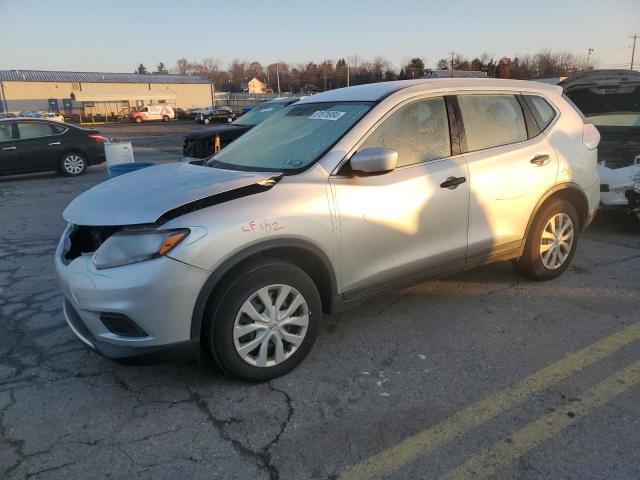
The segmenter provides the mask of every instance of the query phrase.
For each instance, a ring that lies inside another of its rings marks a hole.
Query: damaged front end
[[[205,208],[269,190],[280,180],[282,174],[274,173],[233,171],[187,164],[173,163],[133,172],[102,183],[83,193],[70,203],[62,214],[69,225],[63,236],[62,261],[66,265],[82,255],[93,255],[97,269],[126,264],[130,258],[148,259],[150,255],[167,254],[169,249],[176,246],[191,232],[162,229],[162,225],[175,218]],[[97,253],[107,251],[106,244],[113,245],[112,251],[128,251],[128,258],[96,258]]]
[[[586,121],[593,123],[602,135],[598,150],[598,170],[600,178],[601,206],[605,208],[624,208],[640,215],[640,73],[626,70],[597,70],[569,78],[560,83],[566,95],[586,117]]]

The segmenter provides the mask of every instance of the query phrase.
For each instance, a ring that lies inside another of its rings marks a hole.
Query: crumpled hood
[[[212,168],[184,163],[170,163],[142,169],[102,182],[75,198],[63,212],[64,219],[76,225],[97,226],[111,226],[145,224],[154,223],[164,214],[179,207],[223,193],[264,182],[280,174],[271,172],[245,172]]]

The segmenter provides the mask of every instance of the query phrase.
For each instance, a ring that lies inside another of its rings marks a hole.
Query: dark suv
[[[278,111],[288,105],[289,105],[301,99],[298,97],[286,97],[272,100],[264,103],[254,108],[231,123],[208,128],[201,129],[190,133],[185,136],[183,151],[185,157],[202,159],[210,156],[214,154],[216,137],[220,137],[220,146],[223,148],[258,124],[264,121]]]

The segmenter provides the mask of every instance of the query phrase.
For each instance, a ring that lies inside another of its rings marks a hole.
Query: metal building
[[[0,70],[0,112],[43,111],[56,111],[63,112],[80,111],[84,114],[112,116],[126,115],[133,107],[164,103],[186,109],[197,106],[208,106],[214,103],[214,90],[212,82],[200,77],[187,75],[79,72],[21,70]]]

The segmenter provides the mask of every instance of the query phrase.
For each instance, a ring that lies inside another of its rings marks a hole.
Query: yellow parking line
[[[640,338],[640,321],[561,359],[524,379],[511,388],[500,391],[458,412],[437,424],[414,435],[358,464],[351,466],[340,476],[340,480],[359,480],[370,479],[385,475],[395,471],[432,449],[485,422],[528,398],[535,393],[541,391],[578,372]]]
[[[611,400],[618,395],[640,383],[640,361],[607,378],[602,382],[584,392],[581,396],[581,401],[574,404],[569,404],[551,413],[544,415],[516,432],[507,439],[499,442],[484,452],[472,457],[461,465],[445,474],[441,480],[483,479],[493,474],[550,437],[560,432],[576,421],[582,416]]]

